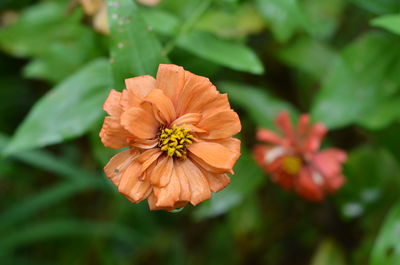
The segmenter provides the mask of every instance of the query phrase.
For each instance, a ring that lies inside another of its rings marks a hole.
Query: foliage
[[[0,264],[226,264],[395,265],[400,264],[400,139],[400,1],[393,0],[164,0],[152,7],[130,0],[97,0],[108,8],[109,36],[98,33],[79,1],[59,0],[0,1],[0,108],[2,112],[0,120],[0,206]],[[111,88],[122,90],[125,78],[147,74],[154,75],[160,63],[175,63],[196,74],[207,76],[221,92],[227,93],[232,106],[239,114],[242,122],[242,155],[236,166],[229,186],[202,204],[173,213],[148,211],[146,203],[132,204],[119,194],[103,174],[102,169],[115,152],[102,146],[97,135],[104,115],[100,107]],[[344,169],[346,186],[320,204],[309,203],[278,188],[254,162],[252,152],[257,127],[274,128],[274,118],[280,110],[288,110],[294,120],[303,112],[309,112],[313,120],[326,124],[330,131],[324,145],[341,147],[349,153]]]

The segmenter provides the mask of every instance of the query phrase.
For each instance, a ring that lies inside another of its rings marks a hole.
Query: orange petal
[[[100,131],[99,135],[103,144],[107,147],[116,149],[120,149],[129,146],[128,141],[128,137],[132,137],[130,133],[124,129],[120,123],[119,119],[112,116],[107,116],[104,120],[101,131]]]
[[[215,100],[215,99],[218,94],[215,87],[207,78],[193,74],[185,70],[185,83],[183,88],[180,94],[179,99],[176,104],[176,109],[178,116],[182,115],[186,113],[202,113],[207,104]]]
[[[138,157],[138,161],[142,163],[142,172],[144,172],[148,167],[154,163],[161,154],[163,152],[159,149],[157,148],[155,149],[148,150],[144,153],[148,153],[151,155],[144,156],[147,158],[142,158],[143,156]],[[143,181],[143,178],[142,179]]]
[[[210,198],[211,194],[209,184],[207,180],[199,168],[188,159],[186,159],[181,163],[181,167],[189,182],[191,194],[190,201],[194,206],[201,202]]]
[[[172,124],[173,125],[178,125],[178,126],[186,124],[197,124],[200,120],[202,116],[200,113],[186,113],[175,120]]]
[[[162,90],[158,89],[153,89],[146,97],[144,100],[153,104],[159,110],[160,114],[159,116],[168,124],[176,118],[176,114],[175,109],[172,102],[170,98],[165,95]]]
[[[186,175],[182,167],[181,162],[176,162],[175,165],[176,174],[177,174],[180,184],[180,195],[179,200],[181,201],[185,201],[187,202],[191,200],[191,198],[193,195],[191,192],[189,177],[192,177]]]
[[[160,188],[154,187],[154,192],[156,196],[157,200],[156,201],[156,206],[159,207],[173,207],[176,202],[179,201],[180,193],[180,184],[179,179],[174,168],[173,168],[170,180],[168,184],[164,187]]]
[[[135,95],[135,94],[133,91],[133,90],[124,89],[122,92],[120,103],[123,110],[126,111],[131,108],[134,107],[139,107],[139,106],[143,101],[143,99],[142,99]]]
[[[139,176],[141,172],[141,164],[135,161],[134,160],[125,171],[122,176],[118,187],[119,192],[128,197],[132,200],[132,201],[137,202],[137,200],[131,197],[130,194],[133,189],[138,186],[141,186],[141,183],[138,184],[138,182],[143,182],[139,180]]]
[[[215,94],[214,99],[206,105],[205,106],[202,111],[203,117],[203,118],[213,114],[220,111],[227,110],[231,109],[229,103],[227,94],[219,94],[218,90],[212,93]]]
[[[122,93],[115,91],[117,90],[112,89],[109,94],[103,105],[103,109],[110,115],[113,116],[118,117],[121,115],[122,109],[120,104],[121,94]]]
[[[149,139],[151,140],[145,139],[134,139],[134,140],[130,142],[130,144],[131,146],[143,149],[151,149],[157,146],[158,142],[158,140],[156,139]]]
[[[121,119],[121,123],[124,127],[124,128],[130,132],[135,136],[141,139],[150,139],[155,138],[157,131],[158,133],[159,124],[157,120],[155,119],[153,114],[151,110],[147,109],[143,106],[139,108],[132,108],[122,114]]]
[[[132,149],[128,149],[126,150],[121,152],[112,157],[110,161],[107,164],[104,169],[105,174],[114,184],[114,185],[118,186],[121,177],[124,172],[127,168],[132,162],[138,154],[138,151]]]
[[[174,164],[172,158],[167,156],[163,156],[165,157],[161,157],[156,166],[152,172],[152,174],[150,178],[151,184],[158,187],[163,187],[167,185],[169,183],[171,176]]]
[[[202,165],[206,164],[212,168],[214,173],[222,173],[231,172],[234,165],[240,155],[237,153],[227,148],[220,144],[211,142],[197,142],[192,144],[187,149],[197,158],[199,158],[195,160]]]
[[[125,80],[125,85],[127,89],[128,90],[132,91],[135,96],[141,99],[142,99],[147,96],[147,95],[152,89],[156,87],[156,81],[152,76],[148,75],[143,75],[145,76],[140,76],[132,78],[126,79]]]
[[[226,174],[214,174],[210,172],[205,172],[203,169],[202,171],[208,182],[211,190],[213,192],[217,192],[221,190],[230,184],[230,179],[228,175]]]
[[[160,64],[158,70],[156,78],[156,87],[164,92],[165,95],[169,97],[174,104],[176,104],[180,92],[183,87],[185,80],[185,72],[182,67],[171,64]]]
[[[241,141],[239,139],[230,137],[231,138],[220,139],[212,141],[213,142],[220,144],[224,146],[234,152],[236,152],[239,156],[240,154]]]
[[[197,126],[207,131],[208,134],[201,137],[204,139],[218,139],[230,137],[236,134],[241,131],[241,126],[239,118],[237,114],[232,110],[227,110],[219,112],[212,114],[206,118],[201,120]]]

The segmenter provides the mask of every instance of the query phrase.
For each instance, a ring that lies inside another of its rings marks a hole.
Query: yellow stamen
[[[160,131],[159,142],[158,146],[159,146],[161,150],[166,152],[168,156],[182,158],[186,158],[187,148],[192,142],[193,136],[189,133],[190,131],[189,129],[185,129],[174,124],[172,128],[165,128]]]
[[[283,169],[287,174],[294,175],[298,174],[301,168],[302,164],[302,162],[300,158],[296,156],[285,156],[282,161],[282,167]]]

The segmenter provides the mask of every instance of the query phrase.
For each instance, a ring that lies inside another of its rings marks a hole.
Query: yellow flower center
[[[160,131],[159,141],[158,145],[161,149],[161,150],[166,152],[168,156],[182,158],[186,158],[187,148],[192,142],[193,136],[189,133],[190,129],[185,129],[174,124],[172,128],[165,128]]]
[[[301,168],[302,164],[302,162],[300,158],[296,156],[285,156],[282,161],[282,167],[283,169],[287,174],[294,175],[298,174]]]

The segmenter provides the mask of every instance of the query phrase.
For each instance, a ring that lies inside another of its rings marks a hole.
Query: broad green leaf
[[[194,29],[211,33],[223,38],[239,38],[258,33],[264,29],[265,25],[264,21],[260,14],[256,10],[255,6],[245,2],[242,4],[230,9],[222,8],[214,8],[210,9],[202,16],[199,19],[194,26]]]
[[[350,0],[353,2],[357,5],[371,12],[376,14],[395,13],[400,12],[400,1],[396,0],[378,0],[380,1],[374,0]]]
[[[383,265],[381,264],[400,265],[400,244],[399,240],[400,236],[400,201],[396,201],[398,202],[394,205],[385,219],[382,227],[375,242],[371,253],[371,257],[369,265]]]
[[[312,31],[311,25],[304,13],[298,0],[256,0],[257,6],[259,11],[266,21],[271,27],[272,32],[279,41],[284,42],[291,38],[296,31],[301,28],[305,29],[310,32]]]
[[[383,100],[376,106],[374,111],[370,115],[366,115],[360,119],[360,122],[364,127],[375,130],[384,128],[391,124],[394,121],[400,121],[400,98],[394,98],[390,97],[385,100]]]
[[[371,21],[371,25],[383,28],[391,32],[396,34],[400,34],[400,13],[398,14],[390,15],[386,15],[379,17],[376,18]]]
[[[54,88],[50,91],[37,102],[23,122],[18,128],[10,143],[7,147],[4,153],[9,154],[16,153],[20,151],[42,147],[46,145],[58,143],[68,139],[82,135],[102,116],[102,111],[101,106],[105,99],[111,85],[111,72],[109,62],[104,59],[99,59],[90,63]]]
[[[48,208],[69,198],[70,198],[80,192],[107,187],[103,181],[99,178],[93,177],[85,177],[81,174],[81,180],[68,183],[68,182],[61,183],[47,189],[43,190],[39,193],[29,196],[22,201],[10,206],[8,209],[0,214],[0,230],[15,224],[20,221],[28,218],[42,210]]]
[[[122,0],[118,1],[108,0],[108,15],[111,32],[111,41],[110,45],[112,69],[114,78],[114,88],[121,91],[124,87],[124,79],[136,76],[145,75],[153,75],[156,73],[158,66],[161,62],[166,62],[166,58],[162,53],[162,49],[161,45],[144,21],[135,2],[130,0]]]
[[[108,237],[116,239],[126,243],[143,243],[148,242],[149,238],[142,233],[120,224],[108,222],[104,222],[86,221],[70,219],[62,220],[46,220],[46,221],[34,224],[30,224],[6,236],[2,236],[2,240],[0,243],[0,257],[12,253],[16,248],[34,244],[44,240],[75,237]]]
[[[331,240],[327,240],[323,241],[318,248],[312,259],[311,265],[346,265],[346,264],[343,251]]]
[[[197,31],[192,31],[179,37],[177,43],[179,47],[198,56],[216,63],[239,71],[243,71],[258,74],[262,74],[264,70],[262,64],[255,53],[248,47],[242,44],[236,43],[218,38],[208,33]]]
[[[297,40],[291,44],[286,48],[282,49],[279,56],[283,61],[292,66],[303,71],[308,73],[318,80],[325,75],[334,59],[336,55],[334,51],[327,44],[320,41],[315,40],[308,37],[304,37]]]
[[[83,64],[95,58],[100,53],[99,46],[96,42],[100,40],[94,32],[80,23],[81,16],[81,12],[74,12],[70,15],[66,15],[67,5],[59,1],[53,2],[48,1],[27,9],[23,12],[16,23],[0,29],[0,47],[7,52],[18,57],[32,57],[35,59],[28,64],[24,71],[26,77],[45,79],[54,82],[60,81],[75,71]]]
[[[376,146],[364,146],[351,151],[344,167],[344,174],[346,183],[336,196],[343,217],[347,219],[374,214],[375,210],[383,209],[398,196],[400,181],[400,169],[398,163],[390,153],[383,149]]]
[[[258,126],[272,128],[274,127],[274,121],[278,112],[288,110],[294,118],[297,114],[297,112],[291,105],[272,96],[264,89],[259,88],[243,84],[230,82],[222,82],[218,84],[218,88],[223,92],[228,93],[229,98],[233,105],[237,105],[247,111],[251,118]]]
[[[398,88],[399,80],[398,72],[400,69],[399,57],[400,59],[400,51],[397,44],[398,38],[389,36],[385,34],[368,33],[347,47],[334,62],[326,78],[323,82],[322,87],[316,98],[311,112],[314,118],[324,123],[330,128],[339,128],[357,122],[361,122],[366,118],[372,115],[377,111],[377,106],[395,93]]]
[[[242,149],[242,154],[234,168],[235,175],[231,176],[231,184],[223,190],[213,195],[211,199],[199,206],[195,213],[195,217],[198,219],[204,219],[204,218],[217,216],[225,213],[243,201],[248,196],[255,192],[258,187],[265,181],[265,177],[260,168],[258,167],[248,151]]]
[[[172,14],[160,9],[152,8],[144,8],[139,11],[143,14],[144,20],[150,29],[158,33],[166,36],[170,36],[177,32],[180,25],[179,19]]]
[[[304,10],[305,15],[307,16],[313,28],[312,32],[315,37],[319,39],[328,39],[334,34],[340,23],[341,15],[345,8],[346,4],[346,0],[332,0],[328,1],[312,0],[306,0],[301,2]]]

